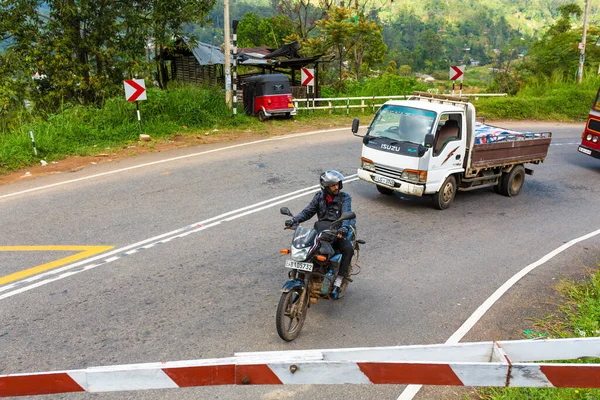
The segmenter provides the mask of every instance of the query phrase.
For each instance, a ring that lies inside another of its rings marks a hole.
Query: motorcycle
[[[354,212],[344,212],[338,220],[330,223],[328,229],[305,228],[297,224],[293,226],[284,228],[294,230],[291,248],[281,250],[281,254],[290,254],[292,258],[285,261],[285,267],[291,269],[288,274],[289,279],[283,286],[281,290],[282,294],[277,308],[276,319],[277,332],[283,340],[292,341],[297,338],[303,326],[310,304],[316,304],[319,299],[332,299],[333,284],[338,274],[342,254],[336,254],[331,243],[337,239],[337,230],[343,221],[357,218]],[[343,279],[341,284],[338,298],[343,297],[352,275],[357,275],[360,271],[358,264],[359,245],[366,242],[358,239],[355,228],[351,226],[348,239],[352,241],[354,249],[354,255],[347,274]],[[287,207],[281,207],[280,214],[294,217]]]

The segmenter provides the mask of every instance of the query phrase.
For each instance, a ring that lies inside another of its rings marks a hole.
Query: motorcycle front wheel
[[[305,294],[301,305],[302,293],[302,288],[295,288],[286,293],[282,293],[277,310],[276,321],[277,332],[282,339],[288,341],[292,341],[297,338],[303,326],[306,316],[309,297],[308,293]]]

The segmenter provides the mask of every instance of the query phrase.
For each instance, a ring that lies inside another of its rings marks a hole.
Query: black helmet
[[[333,170],[328,170],[320,175],[320,184],[322,191],[326,194],[331,194],[329,187],[339,183],[340,192],[343,186],[343,182],[344,176],[337,171]]]

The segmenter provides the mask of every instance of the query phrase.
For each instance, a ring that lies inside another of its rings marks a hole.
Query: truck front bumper
[[[358,171],[358,178],[367,182],[397,191],[405,194],[422,197],[423,196],[425,185],[420,185],[394,179],[386,177],[381,177],[394,182],[394,186],[374,181],[378,175],[376,173],[359,168]]]

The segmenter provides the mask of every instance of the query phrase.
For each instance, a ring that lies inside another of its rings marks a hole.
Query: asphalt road
[[[286,273],[279,250],[288,246],[292,234],[282,229],[285,218],[278,211],[283,204],[296,213],[310,201],[313,191],[298,192],[315,186],[322,171],[333,167],[348,176],[356,173],[362,142],[347,129],[248,144],[216,144],[139,157],[0,187],[0,246],[115,246],[98,256],[114,251],[116,259],[97,265],[86,257],[79,268],[62,271],[59,267],[25,281],[9,281],[0,286],[0,374],[86,368],[92,366],[233,356],[233,352],[444,343],[484,300],[515,273],[566,242],[600,228],[600,215],[594,211],[598,205],[600,161],[576,152],[583,124],[505,123],[505,127],[553,131],[553,141],[545,163],[535,167],[519,196],[509,199],[486,189],[458,194],[452,207],[444,212],[433,209],[428,199],[380,195],[373,186],[361,181],[348,182],[343,189],[352,195],[360,237],[367,241],[359,257],[362,268],[344,299],[336,302],[323,301],[311,308],[301,335],[293,344],[282,341],[275,331],[275,312]],[[190,399],[359,399],[363,398],[396,399],[404,386],[300,386],[214,387],[103,394],[99,398]],[[67,257],[78,252],[30,247],[31,251],[0,251],[0,278]],[[92,394],[55,395],[46,398],[88,399]],[[149,163],[154,164],[117,173],[111,171]],[[12,195],[32,188],[51,185],[45,189]],[[266,201],[281,197],[281,204]],[[59,184],[70,179],[81,179],[73,183]]]

